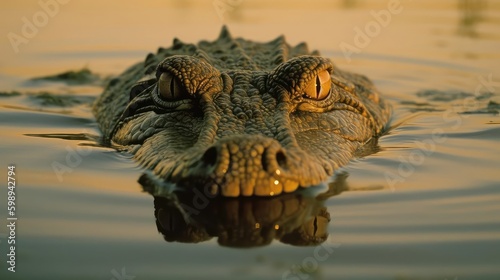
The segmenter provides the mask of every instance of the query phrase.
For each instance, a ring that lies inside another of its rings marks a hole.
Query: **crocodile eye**
[[[319,72],[315,79],[310,82],[305,91],[304,96],[306,98],[316,100],[321,100],[325,99],[328,95],[330,91],[331,85],[331,78],[330,73],[326,70],[322,70],[324,71]]]
[[[160,75],[158,82],[158,93],[163,100],[168,101],[174,101],[186,98],[187,97],[187,93],[185,89],[178,79],[178,78],[168,72],[165,72]]]

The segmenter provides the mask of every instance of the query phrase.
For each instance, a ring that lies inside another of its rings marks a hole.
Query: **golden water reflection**
[[[332,182],[328,185],[328,189],[318,196],[304,192],[285,194],[273,197],[233,198],[211,197],[200,190],[164,193],[163,186],[158,183],[147,172],[138,179],[144,190],[154,196],[154,203],[156,223],[157,228],[167,242],[197,243],[207,241],[213,238],[217,238],[217,243],[222,246],[243,248],[269,245],[274,239],[284,243],[297,246],[315,246],[327,241],[330,214],[324,204],[326,200],[348,189],[346,182],[347,174],[341,174]]]

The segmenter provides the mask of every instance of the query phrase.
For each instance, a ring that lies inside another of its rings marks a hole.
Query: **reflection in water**
[[[324,204],[326,200],[347,190],[351,190],[346,182],[348,175],[345,171],[335,175],[333,182],[324,187],[318,186],[305,189],[293,193],[283,194],[273,197],[245,197],[235,198],[215,197],[196,188],[179,190],[153,175],[148,171],[141,176],[138,181],[144,190],[153,196],[157,229],[164,237],[167,242],[197,243],[209,240],[217,236],[219,245],[231,247],[249,247],[269,245],[275,238],[283,243],[298,246],[313,246],[323,243],[328,237],[328,225],[330,221],[330,214]],[[24,134],[28,136],[47,138],[55,138],[67,140],[85,140],[91,143],[79,144],[85,146],[106,147],[99,136],[83,133],[69,134],[48,133],[50,134]],[[374,138],[357,151],[356,156],[363,157],[379,151],[378,141]]]
[[[483,20],[482,14],[486,8],[487,4],[486,0],[458,0],[458,7],[462,15],[458,27],[458,34],[464,36],[473,38],[478,37],[477,28],[478,23]]]
[[[328,225],[331,217],[323,203],[329,198],[339,194],[347,189],[346,179],[348,174],[343,173],[336,176],[335,182],[330,183],[327,190],[319,195],[311,194],[309,190],[272,197],[228,198],[217,197],[211,198],[205,196],[197,190],[163,194],[154,178],[146,173],[138,180],[144,190],[154,196],[155,217],[158,230],[168,242],[198,243],[217,237],[218,243],[223,246],[234,247],[249,247],[269,245],[275,238],[284,243],[299,246],[310,246],[317,245],[325,241],[328,236]]]

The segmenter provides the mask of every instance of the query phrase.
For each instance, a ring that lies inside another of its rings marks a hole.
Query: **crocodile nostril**
[[[266,152],[262,153],[261,157],[261,161],[263,170],[269,171],[268,170],[268,163],[266,157],[266,153],[264,153]]]
[[[276,159],[278,166],[283,168],[286,167],[286,160],[287,162],[286,156],[283,151],[282,152],[281,150],[276,153]]]
[[[281,150],[278,150],[273,156],[274,151],[269,151],[269,149],[265,149],[267,150],[262,154],[262,165],[263,169],[269,172],[274,172],[276,168],[281,168],[285,169],[286,167],[287,161],[285,153]]]
[[[218,155],[217,148],[215,147],[211,147],[207,150],[206,150],[201,159],[203,163],[209,166],[213,166],[216,164]]]

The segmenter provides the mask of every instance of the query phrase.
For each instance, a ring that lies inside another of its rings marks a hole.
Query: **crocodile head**
[[[181,188],[201,187],[208,193],[231,197],[242,196],[271,196],[322,183],[332,175],[337,168],[356,156],[365,144],[380,134],[390,115],[389,106],[383,101],[370,81],[362,76],[341,71],[329,60],[309,51],[304,43],[291,47],[282,36],[268,43],[258,43],[240,38],[233,39],[224,27],[219,38],[213,42],[202,41],[197,44],[186,44],[175,38],[171,48],[160,48],[156,54],[149,54],[144,62],[133,66],[111,81],[94,106],[94,112],[104,134],[112,143],[134,154],[134,158],[164,180]]]

